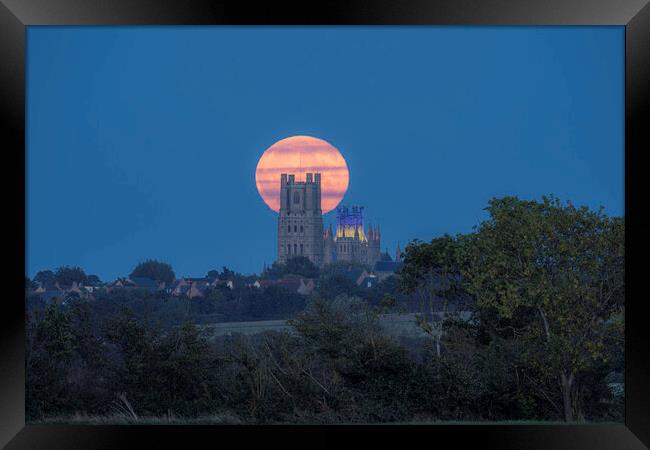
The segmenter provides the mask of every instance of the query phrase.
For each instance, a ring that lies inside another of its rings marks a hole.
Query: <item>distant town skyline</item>
[[[296,134],[323,138],[340,150],[349,167],[349,187],[340,205],[363,205],[367,222],[382,224],[382,248],[392,255],[398,243],[404,248],[411,239],[429,240],[444,233],[467,233],[484,218],[488,199],[508,195],[534,200],[549,194],[617,216],[624,214],[624,27],[29,27],[27,31],[27,106],[26,243],[27,276],[64,265],[78,266],[106,281],[128,275],[138,262],[153,258],[170,263],[178,276],[199,276],[224,266],[245,274],[257,273],[276,260],[277,216],[257,194],[255,168],[263,152],[276,141]],[[336,219],[334,210],[324,216],[325,228]]]

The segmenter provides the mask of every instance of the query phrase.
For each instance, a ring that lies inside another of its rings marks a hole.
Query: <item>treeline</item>
[[[274,285],[258,288],[250,285],[255,280],[224,267],[222,272],[212,271],[207,275],[218,276],[222,279],[235,281],[234,287],[230,288],[226,285],[220,285],[205,289],[202,297],[188,298],[184,295],[176,296],[163,290],[154,292],[135,288],[117,288],[110,290],[95,290],[87,303],[93,323],[116,314],[125,308],[130,310],[138,321],[152,325],[166,327],[178,326],[186,321],[201,323],[288,319],[304,309],[309,298],[290,289]],[[399,300],[401,306],[412,311],[417,310],[417,305],[410,295],[399,292],[397,278],[393,276],[368,288],[360,287],[351,279],[340,273],[348,268],[343,264],[333,265],[320,271],[306,258],[301,257],[291,261],[288,270],[285,265],[273,264],[272,275],[279,277],[301,276],[302,271],[315,272],[317,287],[311,297],[333,298],[341,294],[356,296],[373,305],[379,305],[386,296]],[[37,291],[27,294],[27,309],[28,315],[44,309],[48,304]],[[77,299],[78,294],[71,293],[49,301],[64,303]],[[74,268],[80,279],[84,271],[80,268]],[[138,266],[155,266],[146,261]],[[63,268],[53,273],[65,272],[71,268]]]
[[[624,371],[624,220],[549,199],[534,203],[508,197],[489,202],[488,217],[472,234],[440,237],[427,243],[414,242],[407,247],[402,272],[365,300],[334,289],[298,299],[279,291],[277,304],[289,303],[293,332],[207,339],[195,323],[203,310],[241,302],[234,290],[223,290],[219,297],[181,302],[153,294],[145,300],[144,292],[123,301],[74,299],[30,309],[27,318],[27,416],[30,421],[52,418],[97,415],[136,421],[143,417],[219,417],[221,422],[268,423],[428,422],[443,420],[520,420],[623,421],[622,379]],[[421,347],[408,346],[384,333],[377,314],[404,309],[404,299],[419,307],[418,323],[429,336]],[[187,309],[174,314],[164,307],[165,302]]]

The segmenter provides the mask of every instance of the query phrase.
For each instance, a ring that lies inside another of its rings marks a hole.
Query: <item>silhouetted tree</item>
[[[175,278],[175,275],[170,264],[154,260],[148,260],[138,264],[134,269],[130,275],[130,277],[138,277],[147,278],[158,281],[163,281],[167,283],[173,282]]]
[[[74,282],[79,283],[85,283],[87,279],[85,272],[79,267],[63,266],[58,268],[55,274],[55,278],[59,285],[63,286],[67,286],[72,285]]]
[[[309,258],[302,256],[296,256],[298,257],[291,258],[287,260],[285,268],[285,273],[290,274],[299,275],[308,278],[317,278],[319,275],[319,271],[317,267],[313,264]]]
[[[88,275],[86,281],[87,284],[94,285],[100,284],[101,282],[100,278],[96,275]]]
[[[44,270],[46,271],[39,271],[34,278],[34,282],[35,281],[42,284],[43,285],[54,284],[56,281],[56,277],[53,271],[49,270]]]

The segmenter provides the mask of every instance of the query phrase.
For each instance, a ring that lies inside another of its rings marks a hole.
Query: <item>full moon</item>
[[[349,184],[349,171],[345,160],[337,148],[324,140],[308,136],[293,136],[281,140],[270,146],[263,154],[258,162],[255,175],[257,189],[264,202],[273,210],[279,213],[280,205],[280,174],[296,174],[296,181],[305,181],[305,173],[321,173],[321,207],[323,214],[332,210],[339,204],[346,192]]]

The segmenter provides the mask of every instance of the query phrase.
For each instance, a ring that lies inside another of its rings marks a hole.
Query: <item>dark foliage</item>
[[[61,266],[55,273],[55,281],[61,286],[69,286],[75,283],[85,283],[87,279],[85,272],[79,267]]]
[[[263,290],[247,286],[249,279],[226,268],[208,273],[234,282],[235,287],[217,286],[198,298],[175,297],[166,293],[127,288],[95,292],[93,298],[65,298],[46,301],[36,294],[26,297],[26,406],[28,422],[45,418],[96,415],[126,420],[143,416],[192,418],[223,415],[245,423],[363,423],[456,420],[538,420],[623,421],[624,305],[622,221],[550,201],[540,204],[509,198],[489,203],[491,217],[473,234],[454,237],[444,236],[427,243],[415,242],[407,247],[403,272],[369,288],[358,287],[343,265],[325,266],[318,274],[318,286],[311,299],[274,285]],[[291,332],[210,337],[203,323],[290,318]],[[425,338],[397,339],[387,335],[379,320],[379,314],[418,311],[419,324],[429,335]],[[312,269],[302,260],[270,267],[265,276],[305,275]],[[81,268],[61,268],[57,273],[39,272],[34,281],[49,282],[60,274],[66,282],[81,279]],[[170,275],[157,262],[148,261],[156,279]],[[562,384],[564,374],[571,374],[571,382]]]
[[[278,279],[289,275],[293,275],[308,278],[318,278],[319,274],[319,269],[307,257],[301,256],[288,259],[286,263],[274,262],[262,275],[263,278],[270,279]]]
[[[138,264],[134,269],[130,275],[130,277],[136,277],[147,278],[158,281],[163,281],[167,283],[173,282],[175,278],[174,272],[170,264],[154,260],[148,260]]]

